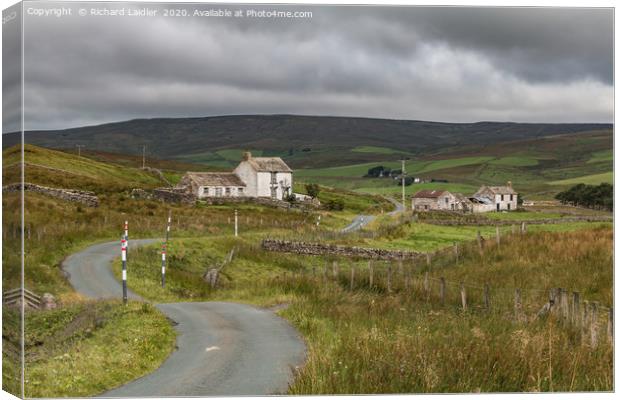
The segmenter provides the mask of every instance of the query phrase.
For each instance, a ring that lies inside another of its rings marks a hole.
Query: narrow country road
[[[377,217],[373,215],[357,215],[349,225],[342,229],[342,233],[347,233],[352,232],[358,230],[362,228],[374,220]],[[396,214],[405,210],[403,204],[389,197],[384,198],[396,206],[394,210],[388,213],[388,215],[392,216]]]
[[[295,367],[302,365],[305,359],[305,345],[297,332],[284,320],[268,310],[242,304],[221,302],[189,302],[181,303],[158,304],[157,308],[175,322],[178,333],[177,344],[178,349],[153,373],[100,395],[104,397],[194,396],[237,395],[265,395],[286,393]],[[99,299],[121,297],[122,290],[111,269],[111,262],[119,256],[119,242],[110,242],[91,246],[69,257],[63,262],[62,267],[76,291],[89,297]],[[131,257],[131,249],[154,242],[155,239],[129,240],[128,261]],[[141,299],[136,294],[129,293],[131,299]],[[128,280],[130,285],[131,273],[129,269]]]

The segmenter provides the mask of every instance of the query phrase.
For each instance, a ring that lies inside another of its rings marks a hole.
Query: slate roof
[[[442,194],[446,192],[447,191],[441,190],[421,190],[414,195],[413,198],[439,198]]]
[[[194,182],[200,186],[223,186],[246,187],[245,183],[234,173],[208,172],[187,172],[186,177]]]
[[[284,161],[279,157],[252,157],[247,160],[257,172],[293,172]]]
[[[504,195],[508,194],[508,195],[512,194],[516,194],[518,193],[512,189],[514,188],[507,186],[488,186],[489,189],[496,194],[504,194]]]

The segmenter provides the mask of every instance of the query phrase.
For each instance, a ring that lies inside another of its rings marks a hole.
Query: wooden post
[[[455,263],[458,263],[458,257],[459,255],[458,246],[457,242],[453,242],[454,253],[455,257]]]
[[[334,280],[335,279],[338,277],[338,265],[337,261],[333,261],[332,268],[332,272]]]
[[[549,296],[550,314],[555,314],[559,308],[558,290],[557,288],[553,288],[549,290]]]
[[[598,302],[592,302],[590,305],[591,309],[590,314],[590,343],[592,348],[596,348],[598,344]]]
[[[372,262],[370,261],[368,262],[369,276],[369,287],[372,289],[374,282],[374,276]]]
[[[481,233],[479,229],[477,232],[477,242],[480,253],[482,254],[483,249]]]
[[[568,322],[569,316],[568,291],[564,288],[561,288],[560,291],[561,314],[561,317],[565,325]]]
[[[466,311],[467,309],[467,305],[466,290],[465,286],[463,282],[461,282],[460,287],[461,300],[462,304],[463,311]]]
[[[427,252],[426,255],[426,261],[429,271],[431,268],[431,254]]]
[[[440,298],[440,302],[443,306],[445,304],[446,290],[446,286],[445,279],[444,277],[440,277],[440,285],[439,292]]]
[[[426,299],[429,300],[430,298],[430,292],[429,275],[429,271],[425,272],[423,286],[424,286],[424,290],[426,295]]]
[[[580,319],[581,315],[580,310],[580,297],[579,292],[573,292],[572,295],[572,316],[571,321],[573,325],[579,327],[580,325],[581,320]]]
[[[402,255],[398,262],[398,271],[399,275],[403,276],[404,272],[403,268],[403,262]]]
[[[607,338],[609,343],[613,345],[613,335],[614,331],[613,322],[613,308],[608,309],[607,328]]]
[[[484,306],[486,310],[490,310],[490,290],[489,285],[485,283],[484,288]]]
[[[521,291],[520,287],[515,289],[514,298],[514,308],[515,318],[518,322],[520,320],[521,314],[522,303],[521,300]]]
[[[328,273],[328,269],[327,262],[326,262],[323,269],[323,281],[325,282],[327,281]]]
[[[581,324],[582,328],[582,342],[584,342],[585,343],[587,335],[589,334],[589,324],[590,314],[589,316],[590,310],[590,306],[588,301],[584,299],[583,303],[582,312],[582,320]]]
[[[354,289],[354,282],[355,272],[355,268],[352,264],[351,269],[350,286],[350,290],[353,291]]]
[[[391,293],[392,289],[391,285],[392,275],[392,271],[391,264],[388,264],[387,273],[387,292],[390,293]]]
[[[499,226],[496,226],[496,243],[499,248],[501,240],[500,234],[500,231]]]

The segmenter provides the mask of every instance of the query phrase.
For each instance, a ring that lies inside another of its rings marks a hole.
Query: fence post
[[[557,288],[553,288],[549,290],[549,294],[550,314],[555,314],[558,310],[559,307],[558,290]]]
[[[460,287],[461,300],[462,304],[463,311],[466,311],[467,309],[467,305],[466,290],[465,286],[463,282],[461,282]]]
[[[591,303],[590,322],[590,331],[591,347],[596,348],[598,344],[598,302],[595,301]]]
[[[426,297],[427,301],[430,299],[430,292],[429,277],[429,273],[430,272],[426,271],[424,276],[424,280],[423,284]]]
[[[166,260],[166,242],[164,242],[162,246],[161,257],[162,257],[161,274],[161,280],[162,288],[165,288],[165,280]]]
[[[613,345],[613,329],[614,331],[613,322],[613,308],[609,308],[608,312],[607,325],[607,338],[609,343]]]
[[[457,242],[453,242],[454,253],[455,257],[455,263],[458,263],[459,253],[458,246]]]
[[[580,326],[580,297],[579,292],[573,292],[572,295],[573,299],[572,304],[572,316],[571,320],[573,324],[574,325],[578,327]]]
[[[440,286],[439,290],[440,298],[440,302],[443,306],[445,304],[446,290],[446,286],[445,279],[444,277],[440,277]]]
[[[326,260],[323,270],[323,281],[326,282],[327,282],[328,272],[328,264]]]
[[[589,322],[590,316],[590,305],[588,301],[584,299],[582,309],[582,324],[581,322],[582,330],[582,341],[584,344],[586,340],[586,336],[590,333],[589,332],[588,333],[590,321]]]
[[[515,289],[514,298],[514,308],[515,318],[518,322],[520,320],[521,314],[522,303],[521,300],[521,291],[520,287]]]
[[[236,208],[234,211],[234,236],[237,237],[238,237],[238,212]]]
[[[392,275],[392,271],[391,264],[388,264],[387,273],[387,289],[388,293],[391,293],[392,289],[391,285]]]
[[[482,255],[483,250],[482,239],[480,230],[478,230],[477,233],[477,237],[476,237],[479,250]]]
[[[338,276],[338,265],[337,261],[333,261],[332,266],[332,271],[333,277],[335,280]]]
[[[403,276],[403,262],[402,255],[398,262],[398,271],[399,275]]]
[[[564,288],[560,288],[560,295],[561,313],[561,317],[564,324],[568,323],[569,313],[568,294],[566,289]]]
[[[352,264],[351,268],[350,285],[350,290],[353,291],[354,289],[354,282],[355,272],[355,268]]]
[[[369,285],[370,289],[372,289],[374,282],[374,273],[372,263],[371,261],[368,261],[369,277]]]
[[[490,292],[489,285],[485,283],[484,288],[484,306],[486,310],[490,310]]]
[[[501,240],[501,239],[499,226],[496,226],[496,243],[499,248]]]
[[[430,271],[431,268],[431,255],[428,251],[426,254],[426,260],[427,266]]]

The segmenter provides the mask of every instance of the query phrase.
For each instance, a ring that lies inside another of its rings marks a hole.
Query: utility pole
[[[81,148],[86,146],[84,145],[76,145],[76,146],[78,150],[78,157],[81,157]]]
[[[401,159],[401,176],[402,196],[402,202],[405,212],[407,208],[405,197],[405,181],[406,175],[405,164],[406,158],[402,158],[404,159]]]
[[[143,145],[142,160],[142,169],[145,169],[145,159],[146,145]]]

